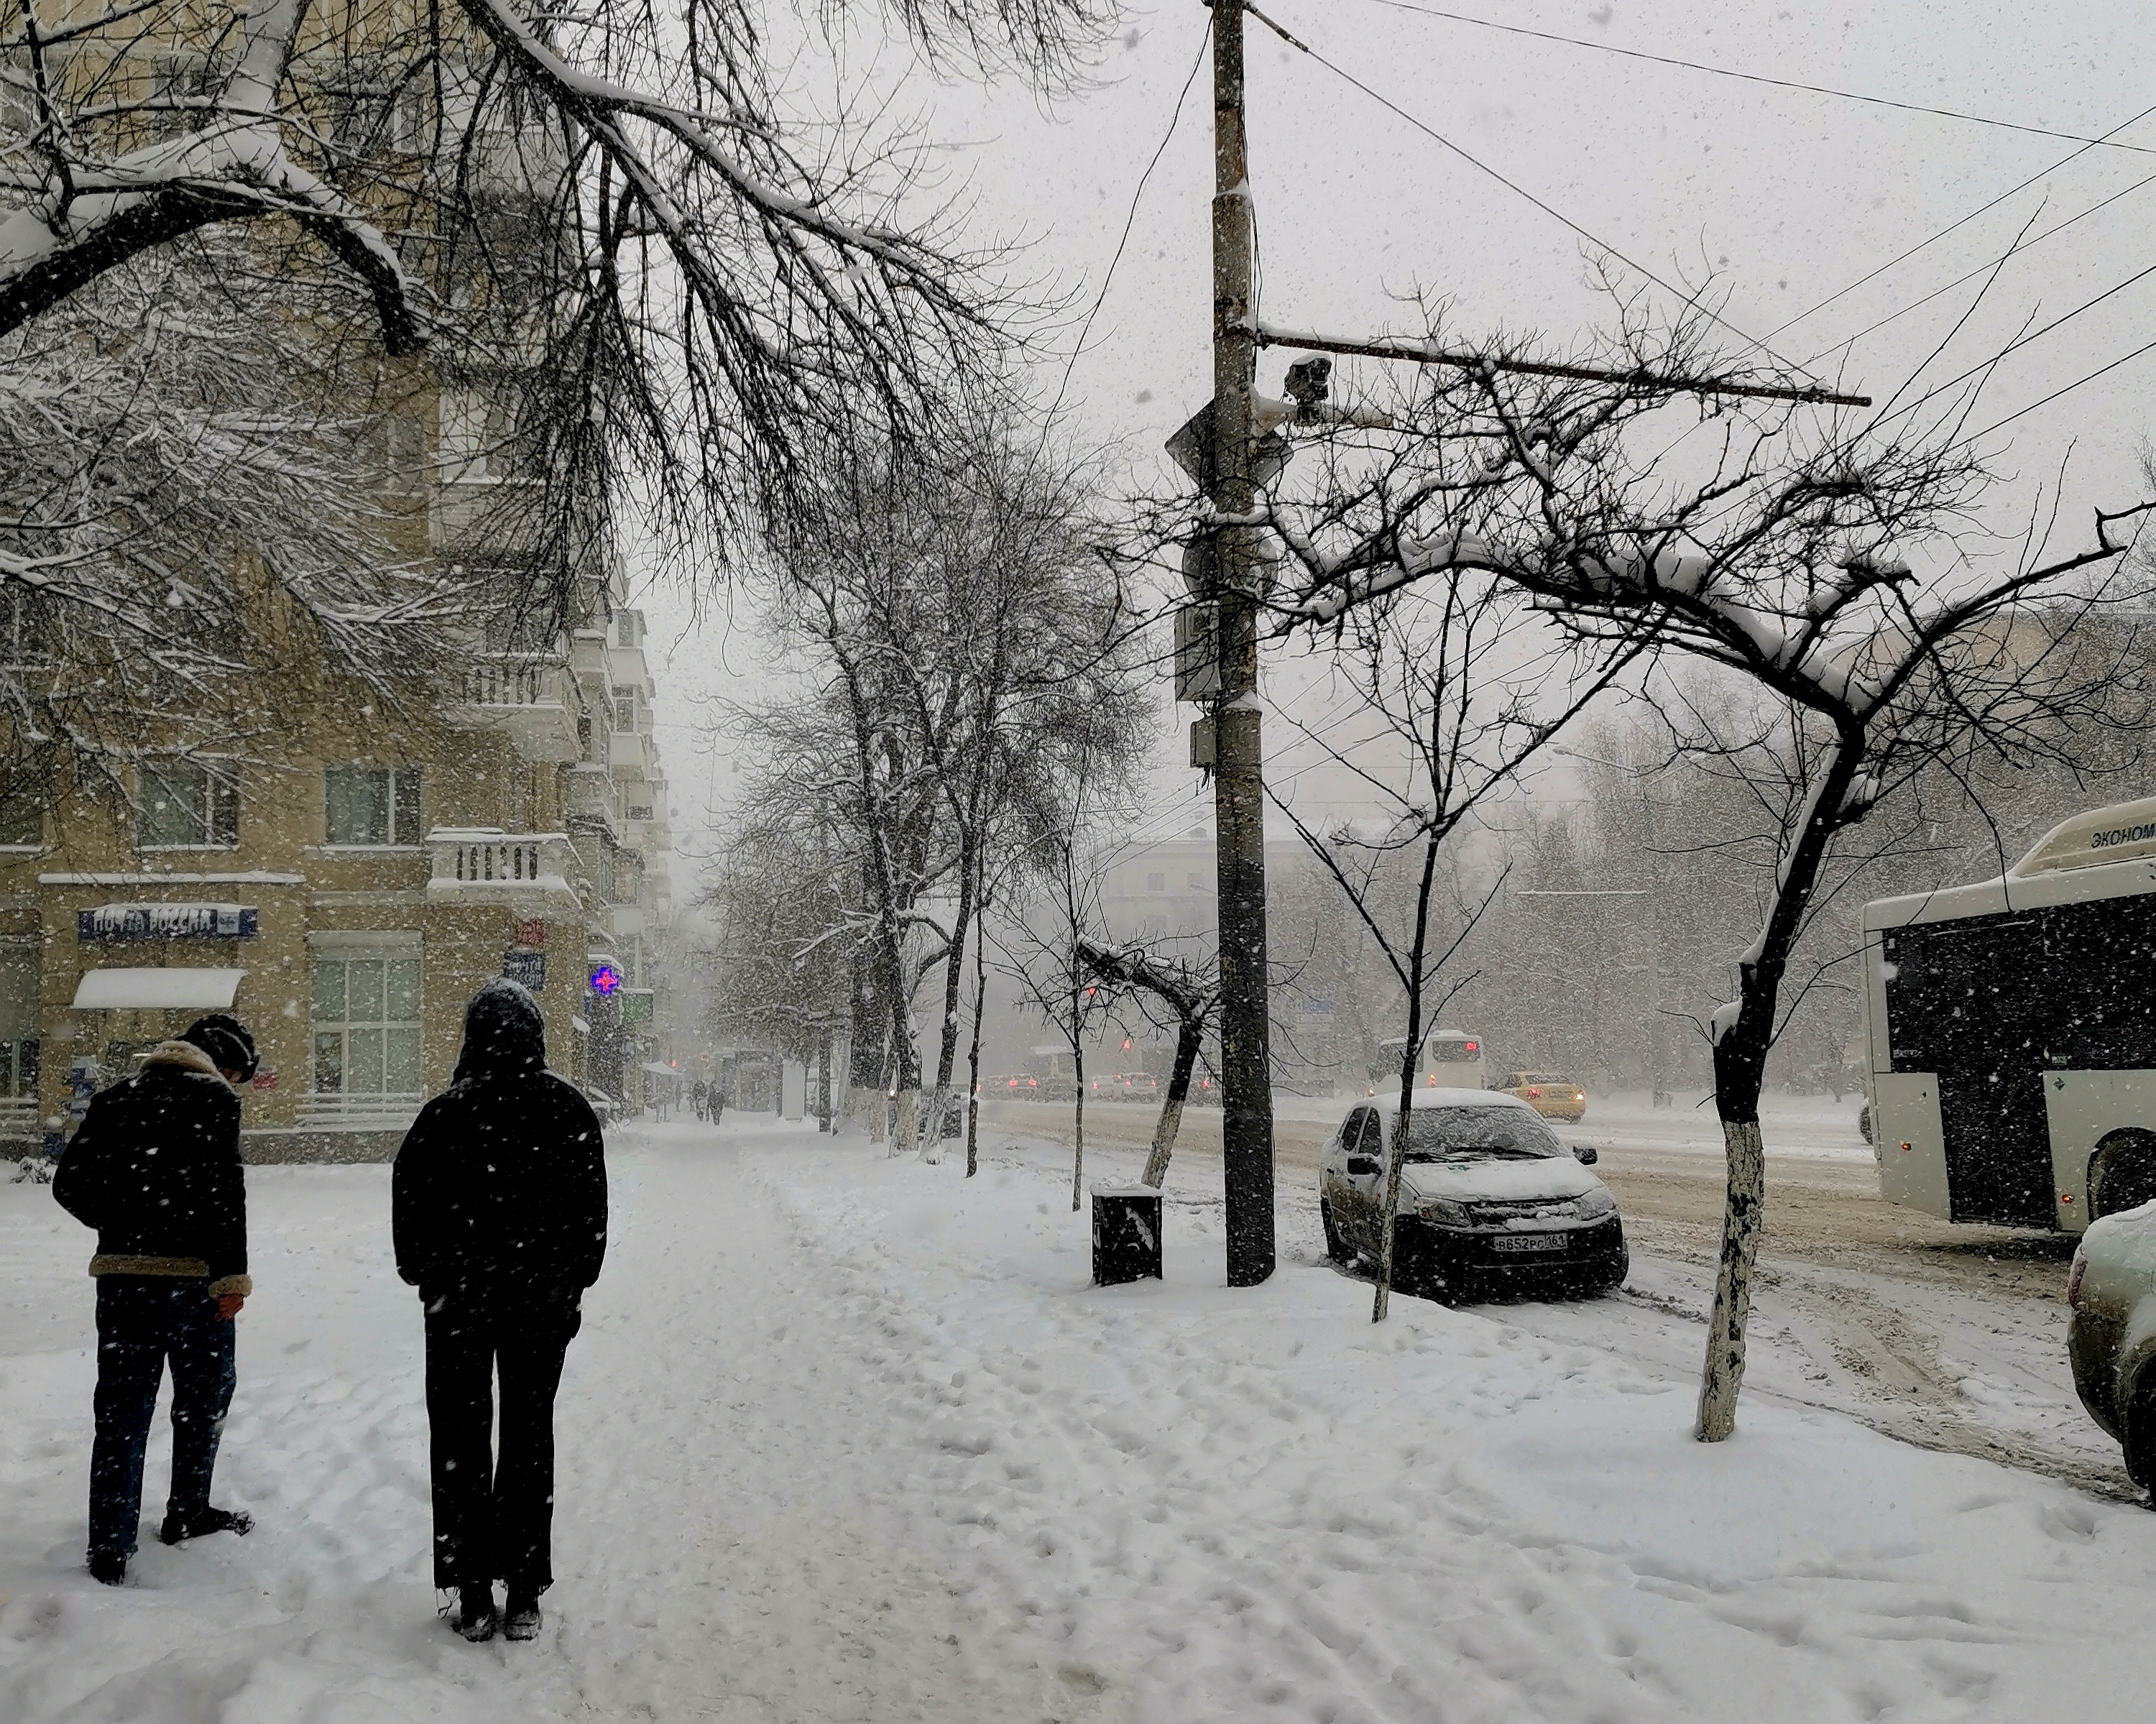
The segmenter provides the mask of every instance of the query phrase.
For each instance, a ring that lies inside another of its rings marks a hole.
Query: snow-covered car
[[[2091,1222],[2082,1234],[2069,1270],[2066,1296],[2071,1309],[2066,1342],[2076,1387],[2083,1405],[2098,1425],[2122,1444],[2128,1473],[2137,1483],[2156,1491],[2156,1201],[2106,1215]]]
[[[1496,1090],[1423,1089],[1414,1091],[1402,1165],[1395,1247],[1395,1283],[1405,1289],[1430,1289],[1455,1299],[1540,1285],[1599,1292],[1620,1285],[1629,1270],[1629,1255],[1617,1205],[1607,1187],[1585,1165],[1596,1157],[1593,1148],[1568,1149],[1532,1106]],[[1394,1152],[1399,1112],[1396,1098],[1376,1098],[1353,1106],[1323,1148],[1320,1172],[1320,1208],[1329,1252],[1339,1262],[1378,1255],[1388,1159]]]
[[[1568,1077],[1546,1072],[1517,1071],[1507,1073],[1491,1088],[1516,1096],[1543,1116],[1577,1122],[1584,1117],[1585,1108],[1584,1090]]]

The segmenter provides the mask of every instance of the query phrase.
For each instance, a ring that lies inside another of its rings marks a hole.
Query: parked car
[[[1518,1097],[1492,1090],[1426,1089],[1414,1091],[1403,1160],[1395,1241],[1395,1284],[1459,1299],[1539,1286],[1600,1292],[1621,1284],[1629,1270],[1629,1253],[1615,1198],[1588,1167],[1597,1157],[1591,1147],[1568,1150],[1533,1106]],[[1320,1165],[1320,1208],[1328,1250],[1338,1262],[1378,1256],[1386,1172],[1398,1124],[1398,1104],[1389,1099],[1357,1104],[1326,1144]]]
[[[1504,1075],[1491,1088],[1516,1097],[1544,1116],[1576,1122],[1584,1117],[1586,1105],[1584,1090],[1568,1078],[1555,1074],[1516,1070]]]
[[[984,1076],[981,1080],[980,1093],[983,1101],[998,1099],[1032,1101],[1043,1099],[1040,1080],[1029,1075],[1021,1073]]]
[[[2144,1202],[2138,1207],[2097,1215],[2082,1234],[2068,1275],[2068,1351],[2077,1393],[2093,1420],[2122,1444],[2127,1471],[2137,1484],[2156,1491],[2156,1202]],[[2156,1195],[2138,1188],[2127,1196]]]

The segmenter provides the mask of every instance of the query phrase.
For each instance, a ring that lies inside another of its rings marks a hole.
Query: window
[[[1147,877],[1147,890],[1151,893],[1160,893],[1165,890],[1166,875],[1164,872],[1149,872]]]
[[[38,995],[41,963],[39,947],[33,942],[11,941],[0,944],[0,1097],[28,1106],[34,1103],[39,1066]]]
[[[38,797],[19,788],[11,793],[0,794],[0,849],[33,849],[41,847],[44,840],[42,803]]]
[[[634,685],[613,685],[613,691],[614,707],[614,729],[624,731],[632,731],[636,729],[637,690]]]
[[[616,614],[616,644],[622,648],[634,648],[639,644],[638,625],[640,619],[638,613],[624,610]]]
[[[421,959],[417,945],[380,948],[316,949],[313,959],[313,1092],[317,1098],[340,1096],[419,1101],[423,1089],[421,1056]]]
[[[239,794],[235,772],[230,766],[189,761],[145,762],[139,768],[136,820],[138,848],[232,849],[238,844]]]
[[[413,766],[392,768],[339,764],[325,767],[326,839],[333,846],[377,847],[413,846],[422,839],[421,769]]]

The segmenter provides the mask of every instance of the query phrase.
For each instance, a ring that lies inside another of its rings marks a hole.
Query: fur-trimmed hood
[[[175,1039],[161,1041],[142,1057],[141,1064],[146,1068],[153,1065],[179,1067],[197,1074],[209,1076],[222,1083],[227,1082],[223,1074],[209,1054],[192,1043]]]

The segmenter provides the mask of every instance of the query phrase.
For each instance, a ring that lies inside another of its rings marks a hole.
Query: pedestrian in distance
[[[468,1640],[534,1639],[542,1627],[538,1598],[552,1584],[555,1400],[568,1343],[581,1328],[581,1296],[597,1279],[604,1255],[608,1203],[599,1121],[578,1088],[546,1069],[543,1019],[531,996],[516,983],[499,977],[483,987],[468,1006],[462,1050],[449,1089],[423,1109],[403,1142],[393,1168],[393,1234],[398,1273],[418,1290],[424,1316],[433,1504],[434,1585],[458,1594],[452,1626]],[[495,1604],[495,1581],[506,1583],[506,1618]],[[498,1453],[493,1443],[496,1379],[501,1399]]]
[[[173,1438],[170,1492],[159,1537],[168,1546],[216,1532],[249,1532],[250,1516],[212,1506],[209,1498],[221,1434],[236,1385],[235,1320],[253,1287],[248,1271],[244,1183],[239,1151],[240,1089],[259,1065],[253,1039],[237,1019],[222,1013],[199,1018],[178,1038],[157,1044],[136,1073],[97,1093],[59,1162],[52,1190],[64,1209],[99,1234],[89,1272],[96,1279],[97,1378],[90,1485],[88,1565],[95,1580],[119,1586],[137,1547],[146,1451],[161,1379],[170,1362]]]

